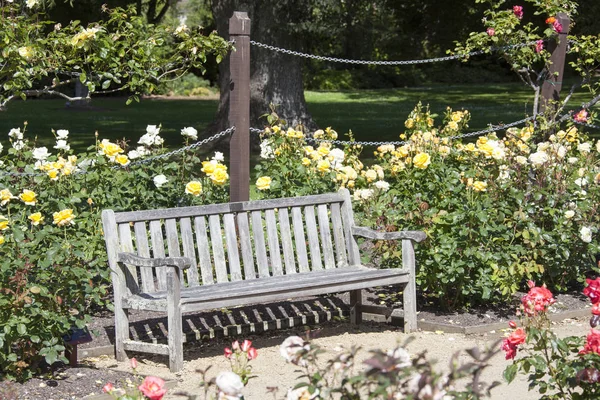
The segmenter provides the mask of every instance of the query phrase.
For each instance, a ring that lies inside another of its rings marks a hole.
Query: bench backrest
[[[357,244],[349,231],[354,224],[350,194],[343,188],[337,193],[310,196],[154,210],[125,212],[103,211],[102,217],[110,267],[114,273],[119,271],[116,261],[116,252],[130,252],[146,257],[164,257],[187,256],[196,264],[187,270],[181,281],[184,286],[195,286],[232,281],[248,280],[275,275],[283,275],[314,270],[336,268],[360,263]],[[130,293],[162,291],[166,289],[166,268],[136,268],[128,265],[127,289]]]

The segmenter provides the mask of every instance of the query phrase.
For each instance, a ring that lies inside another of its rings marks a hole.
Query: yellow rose
[[[482,191],[486,191],[487,189],[487,183],[485,182],[479,181],[475,181],[472,186],[474,190],[479,192]]]
[[[72,226],[74,223],[74,219],[73,210],[71,209],[65,209],[58,212],[53,213],[53,223],[58,226],[63,226],[71,224]]]
[[[463,116],[462,113],[463,112],[457,111],[452,113],[451,118],[452,121],[457,123],[461,121]]]
[[[9,220],[2,216],[0,216],[0,230],[5,230],[9,228]]]
[[[416,168],[422,169],[426,169],[431,162],[431,160],[429,154],[422,152],[413,157],[413,163]]]
[[[121,147],[116,144],[112,143],[107,139],[103,139],[99,146],[100,148],[100,152],[110,158],[115,157],[119,154],[124,152],[124,151]]]
[[[256,187],[257,189],[262,191],[270,189],[271,184],[272,180],[270,177],[266,176],[262,176],[257,179],[256,183]]]
[[[52,180],[57,180],[58,178],[58,170],[54,169],[50,169],[47,174],[50,178]]]
[[[405,126],[406,128],[411,129],[414,127],[414,120],[409,118],[405,122]]]
[[[325,146],[321,145],[317,150],[317,151],[321,157],[327,156],[329,154],[330,150]]]
[[[18,52],[21,57],[27,60],[29,60],[32,58],[33,54],[33,50],[32,48],[27,46],[23,46],[18,48]]]
[[[464,148],[464,150],[469,151],[475,151],[475,144],[473,143],[468,143]]]
[[[31,221],[32,225],[36,226],[43,222],[44,218],[39,211],[35,213],[30,215],[29,214],[28,219]]]
[[[454,130],[458,130],[458,126],[457,122],[453,121],[449,121],[447,126],[448,126],[449,129]]]
[[[130,161],[127,156],[128,155],[120,154],[114,158],[114,161],[124,167],[130,164]]]
[[[5,243],[5,237],[2,235],[0,235],[0,245]]]
[[[365,172],[365,176],[367,180],[367,182],[372,182],[376,180],[378,176],[376,171],[372,169],[370,169]]]
[[[303,159],[302,157],[302,165],[307,166],[309,166],[311,162],[309,158],[304,157]]]
[[[185,192],[194,196],[199,196],[202,192],[202,184],[198,181],[191,181],[186,185]]]
[[[36,193],[30,190],[23,190],[19,197],[26,205],[35,205],[36,203]]]
[[[228,174],[225,169],[219,168],[220,169],[215,169],[215,171],[210,175],[209,176],[213,183],[217,184],[218,185],[222,185],[226,183],[229,177]]]
[[[208,175],[212,174],[215,170],[217,163],[216,161],[203,161],[201,171]]]
[[[328,172],[330,168],[330,164],[328,160],[322,160],[318,162],[317,166],[317,170],[322,173]]]

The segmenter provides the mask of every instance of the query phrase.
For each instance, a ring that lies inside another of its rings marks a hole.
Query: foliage
[[[61,96],[70,100],[76,99],[61,91],[78,80],[87,87],[90,93],[110,93],[123,90],[131,95],[129,102],[143,93],[152,93],[160,82],[182,76],[191,69],[204,70],[207,54],[215,54],[218,62],[232,46],[213,32],[207,36],[201,35],[198,29],[190,29],[183,25],[174,30],[164,26],[147,25],[143,18],[134,15],[132,10],[102,8],[107,18],[84,27],[76,20],[64,26],[40,19],[36,4],[29,8],[17,1],[1,3],[0,40],[2,47],[0,58],[0,83],[4,89],[0,95],[0,108],[4,108],[10,100],[48,94]]]
[[[526,342],[527,346],[523,348],[524,355],[516,359],[504,372],[505,378],[510,384],[519,372],[526,375],[531,389],[537,389],[542,395],[541,399],[598,399],[598,382],[600,378],[598,367],[600,363],[599,332],[593,328],[597,326],[599,320],[598,301],[598,290],[600,279],[588,280],[588,285],[584,291],[592,302],[591,331],[586,340],[582,337],[574,336],[559,338],[551,329],[551,322],[547,316],[548,308],[554,301],[550,291],[544,298],[545,305],[537,308],[529,298],[536,297],[540,300],[539,291],[545,287],[537,287],[530,281],[530,292],[524,298],[521,308],[523,317],[521,322],[524,328],[516,328],[516,324],[511,321],[511,326],[514,330],[504,342],[503,347],[506,352],[506,359],[515,359],[519,345]]]
[[[370,165],[360,159],[361,146],[349,144],[342,150],[331,143],[338,135],[332,130],[318,131],[310,141],[299,131],[275,126],[265,130],[261,146],[263,161],[257,167],[257,190],[265,197],[279,197],[328,192],[343,186],[351,190],[363,225],[386,231],[406,229],[425,230],[429,239],[417,247],[418,287],[425,296],[436,298],[443,307],[456,307],[510,297],[528,279],[545,279],[553,289],[564,290],[592,266],[598,243],[592,238],[599,226],[597,207],[600,194],[598,162],[598,147],[570,123],[546,141],[534,143],[538,132],[533,125],[508,129],[505,139],[499,139],[494,132],[480,138],[474,144],[451,138],[461,134],[468,125],[470,112],[447,110],[441,126],[435,127],[435,116],[419,104],[406,120],[403,146],[383,145],[378,148]],[[373,261],[384,267],[399,266],[400,249],[390,243],[378,242],[373,248]]]
[[[300,367],[299,383],[287,392],[287,399],[332,399],[336,398],[351,399],[409,399],[432,398],[477,399],[489,396],[489,392],[497,383],[488,384],[480,381],[480,376],[490,359],[496,354],[497,350],[488,349],[482,352],[476,348],[465,351],[473,359],[463,364],[458,363],[460,352],[455,353],[450,363],[450,372],[442,373],[435,370],[432,363],[427,358],[425,351],[411,357],[404,347],[409,341],[390,350],[375,349],[370,351],[371,356],[363,362],[365,367],[357,370],[356,357],[360,350],[359,347],[344,349],[335,357],[324,363],[319,361],[324,352],[319,346],[297,336],[290,336],[280,346],[281,355],[288,361]],[[460,382],[466,386],[461,390],[456,389],[456,383]]]
[[[82,327],[89,319],[88,314],[96,306],[108,306],[108,290],[109,274],[99,215],[102,209],[128,210],[221,202],[228,198],[228,174],[220,152],[212,160],[200,160],[191,148],[171,157],[151,158],[165,153],[159,127],[150,124],[136,147],[127,152],[127,145],[99,139],[86,153],[74,155],[68,144],[68,130],[53,131],[57,139],[53,153],[27,139],[25,129],[12,129],[10,133],[11,146],[3,158],[3,172],[0,176],[1,201],[0,236],[2,260],[0,266],[0,317],[4,323],[0,333],[0,372],[8,378],[28,379],[36,370],[42,360],[49,364],[66,359],[61,355],[64,348],[62,337],[73,326]],[[182,130],[186,145],[198,140],[196,130],[189,127]]]
[[[163,83],[157,88],[156,93],[172,96],[205,96],[214,94],[214,91],[210,87],[210,82],[191,73],[189,73],[174,81],[168,81]]]
[[[116,388],[109,382],[103,386],[103,391],[116,400],[143,400],[147,399],[152,400],[161,400],[166,393],[165,383],[160,377],[148,376],[142,380],[138,375],[137,370],[137,362],[136,358],[131,358],[130,364],[134,374],[140,384],[133,390],[125,390],[120,388]]]

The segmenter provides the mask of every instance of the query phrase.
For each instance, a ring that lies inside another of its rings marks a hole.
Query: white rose
[[[581,153],[589,153],[591,150],[591,143],[587,142],[586,142],[579,144],[577,148]]]
[[[155,125],[147,125],[146,132],[148,134],[152,136],[158,135],[160,132],[160,127],[158,127]]]
[[[26,0],[26,3],[27,7],[32,8],[38,4],[39,4],[39,0]]]
[[[399,362],[395,366],[396,369],[400,369],[412,366],[412,363],[410,358],[410,354],[402,347],[395,348],[397,349],[387,351],[387,356],[395,358]]]
[[[131,160],[134,160],[141,157],[140,153],[136,150],[132,150],[127,153],[127,157]]]
[[[216,384],[220,392],[221,393],[227,396],[233,396],[227,399],[233,399],[237,398],[241,398],[242,394],[241,392],[244,387],[244,385],[240,377],[236,374],[230,371],[224,371],[219,374],[216,378]]]
[[[14,128],[9,131],[8,136],[14,139],[18,140],[22,140],[23,138],[23,134],[20,129],[21,128]]]
[[[596,143],[596,149],[599,153],[600,151],[600,141],[599,139]]]
[[[586,227],[582,227],[580,231],[580,236],[582,241],[586,243],[590,243],[592,240],[592,232],[590,228]]]
[[[537,151],[540,152],[544,152],[550,147],[550,143],[548,142],[542,142],[537,145]]]
[[[138,143],[149,147],[153,145],[154,143],[154,135],[149,134],[145,134],[139,139]]]
[[[34,159],[42,161],[47,159],[50,155],[47,148],[45,147],[41,147],[33,149],[32,154],[32,155]]]
[[[576,213],[572,210],[567,210],[564,214],[565,218],[569,219],[573,218],[573,217],[575,214]]]
[[[64,129],[60,129],[56,131],[56,138],[59,139],[65,140],[67,139],[69,135],[69,131]]]
[[[390,185],[388,182],[381,180],[374,183],[375,187],[385,192],[385,191],[389,190]]]
[[[345,155],[344,151],[338,148],[334,148],[329,152],[329,156],[332,157],[331,163],[334,168],[341,166],[341,164],[344,160],[345,159]]]
[[[309,346],[301,337],[297,336],[290,336],[284,340],[284,341],[280,346],[280,353],[287,361],[297,365],[305,365],[306,361],[301,359],[302,355],[305,350],[309,350]]]
[[[181,130],[181,135],[185,137],[187,137],[193,140],[197,140],[198,138],[198,132],[195,128],[191,127],[186,127]]]
[[[311,395],[306,387],[301,387],[294,389],[289,389],[286,396],[286,400],[310,400],[319,398],[320,392],[317,388],[314,393]]]
[[[586,186],[588,183],[587,179],[583,178],[578,178],[575,180],[575,184],[581,187]]]
[[[361,199],[366,200],[372,197],[374,193],[375,192],[371,189],[363,189],[360,194],[361,198]]]
[[[57,140],[56,145],[55,144],[54,148],[60,150],[68,151],[70,150],[70,146],[67,142],[66,140]]]
[[[585,168],[579,168],[578,171],[578,176],[581,177],[585,176],[586,172],[587,172]]]
[[[516,155],[515,160],[518,164],[525,165],[527,164],[527,158],[523,156],[517,156]]]
[[[269,159],[274,158],[274,154],[273,149],[271,145],[273,143],[268,139],[266,139],[261,142],[260,147],[261,150],[260,157],[264,159]]]
[[[223,162],[224,160],[224,156],[222,152],[215,152],[214,156],[213,156],[212,160],[219,162]]]
[[[22,140],[18,140],[14,142],[13,141],[12,146],[16,151],[20,150],[25,146],[25,142]]]
[[[533,165],[537,166],[542,165],[547,162],[548,162],[548,156],[546,152],[544,151],[536,151],[538,152],[532,154],[529,156],[529,160]]]
[[[567,161],[568,161],[568,163],[572,164],[576,164],[578,162],[578,158],[576,157],[569,157]]]
[[[165,175],[161,174],[156,176],[153,178],[153,181],[156,187],[159,188],[169,181],[168,180]]]
[[[558,147],[556,151],[557,155],[560,159],[563,159],[565,156],[567,152],[567,149],[563,146],[562,145]]]

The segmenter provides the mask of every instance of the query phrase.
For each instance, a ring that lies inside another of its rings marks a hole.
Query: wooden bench
[[[344,188],[337,193],[300,197],[154,210],[124,212],[102,211],[102,221],[114,291],[115,321],[115,352],[118,360],[125,360],[127,350],[169,355],[170,371],[181,371],[183,363],[182,313],[286,300],[292,298],[350,291],[351,322],[356,324],[361,322],[362,289],[379,286],[403,284],[404,325],[406,333],[417,329],[415,290],[415,263],[413,243],[423,241],[427,235],[421,231],[377,232],[368,228],[355,226],[350,195]],[[403,269],[375,269],[362,266],[355,236],[384,240],[402,239]],[[166,312],[168,323],[168,345],[130,340],[128,314],[129,309]]]

